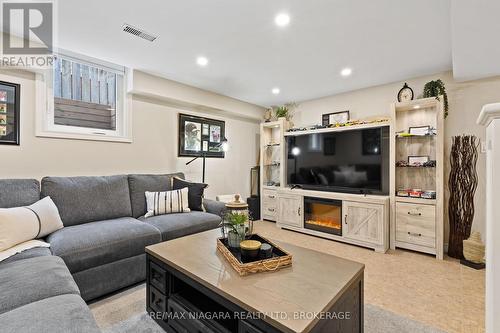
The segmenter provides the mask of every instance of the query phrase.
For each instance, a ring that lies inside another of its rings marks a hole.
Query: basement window
[[[125,77],[125,68],[82,56],[54,55],[53,71],[43,79],[47,87],[47,109],[39,136],[79,139],[129,142],[129,115],[127,111],[124,85]]]

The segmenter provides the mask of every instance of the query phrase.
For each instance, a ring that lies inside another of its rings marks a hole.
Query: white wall
[[[445,173],[446,177],[445,184],[447,184],[449,171],[449,155],[452,136],[463,134],[474,134],[483,141],[485,137],[484,128],[476,124],[476,120],[483,105],[489,103],[500,101],[500,77],[489,79],[465,82],[454,82],[451,71],[430,76],[411,79],[406,80],[417,96],[421,94],[425,83],[434,79],[441,78],[445,83],[447,90],[450,104],[448,117],[445,121]],[[321,123],[321,115],[325,113],[350,110],[351,119],[362,119],[378,115],[385,116],[390,116],[390,104],[396,101],[396,95],[405,82],[397,82],[395,83],[373,87],[299,103],[293,119],[295,126],[303,126]],[[473,229],[481,232],[484,241],[485,229],[486,176],[485,165],[485,153],[480,153],[477,166],[479,178],[479,183],[475,198],[475,205],[476,211]],[[445,198],[445,235],[448,236],[447,207],[448,191]]]
[[[133,143],[121,143],[43,138],[35,137],[35,92],[34,75],[28,72],[12,71],[0,71],[0,80],[21,83],[21,146],[0,145],[0,178],[21,178],[30,177],[39,179],[46,175],[61,176],[125,174],[130,173],[163,173],[180,171],[185,172],[186,178],[195,181],[201,181],[202,161],[196,161],[188,166],[184,165],[190,158],[177,158],[178,113],[188,113],[225,120],[226,124],[226,137],[230,140],[231,149],[224,159],[207,159],[207,172],[206,182],[210,184],[205,196],[213,198],[218,194],[239,192],[245,197],[250,193],[250,168],[256,165],[258,152],[259,126],[255,121],[250,121],[212,114],[207,111],[202,113],[178,109],[146,98],[134,98],[132,103],[133,133]],[[236,107],[241,103],[243,108],[249,106],[234,99],[231,106]]]

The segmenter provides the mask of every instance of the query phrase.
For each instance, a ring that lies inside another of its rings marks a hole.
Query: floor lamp
[[[186,163],[187,166],[199,158],[202,158],[202,182],[205,183],[205,179],[206,161],[206,152],[202,152],[201,155],[195,157],[191,160]],[[222,141],[217,145],[216,144],[215,148],[221,148],[223,152],[227,152],[229,150],[229,146],[227,138],[224,137]]]

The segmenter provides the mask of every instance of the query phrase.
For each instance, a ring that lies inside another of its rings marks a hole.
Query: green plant
[[[423,92],[423,96],[424,98],[433,97],[437,97],[435,98],[439,100],[439,96],[443,94],[444,104],[444,117],[446,118],[448,115],[448,111],[449,107],[448,103],[448,99],[444,83],[442,80],[438,79],[439,80],[431,81],[425,84]]]
[[[232,213],[227,213],[224,218],[223,223],[223,225],[227,227],[232,231],[238,234],[243,237],[245,236],[245,224],[248,220],[248,216],[246,214]]]
[[[281,117],[286,117],[288,113],[289,109],[287,106],[283,105],[284,106],[277,107],[275,113],[276,111],[276,117],[280,118]]]

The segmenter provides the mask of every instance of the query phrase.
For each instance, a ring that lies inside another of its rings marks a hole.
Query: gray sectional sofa
[[[222,203],[209,200],[204,201],[205,212],[194,211],[189,213],[173,214],[144,218],[146,212],[145,191],[165,191],[171,189],[171,177],[185,178],[182,173],[161,175],[146,175],[140,174],[97,177],[44,177],[40,185],[37,180],[0,180],[0,207],[5,208],[29,205],[46,196],[50,196],[59,210],[64,227],[45,238],[51,245],[50,249],[38,248],[25,251],[0,262],[0,325],[2,332],[99,332],[98,328],[85,302],[145,280],[146,274],[145,247],[152,244],[215,228],[219,225],[224,208]]]

